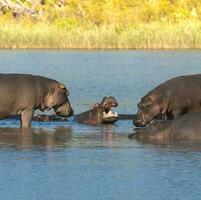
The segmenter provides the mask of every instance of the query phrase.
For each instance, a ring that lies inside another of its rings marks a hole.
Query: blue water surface
[[[128,134],[133,132],[133,125],[131,121],[119,121],[113,125],[93,126],[77,124],[71,117],[67,122],[33,122],[33,129],[23,131],[19,129],[19,121],[11,119],[0,120],[0,200],[12,200],[43,199],[52,200],[104,200],[109,199],[120,200],[168,200],[201,199],[201,146],[180,146],[145,144],[128,139]],[[135,113],[141,97],[154,87],[168,79],[179,75],[201,73],[201,51],[43,51],[22,51],[0,50],[0,73],[28,73],[46,76],[57,80],[65,84],[70,91],[70,101],[76,114],[86,110],[94,103],[99,102],[105,95],[113,95],[119,102],[119,106],[116,110],[120,113]]]

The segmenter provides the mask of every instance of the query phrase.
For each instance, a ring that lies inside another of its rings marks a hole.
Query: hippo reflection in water
[[[71,130],[70,128],[58,127],[59,128],[48,130],[49,129],[22,128],[24,129],[16,128],[0,128],[0,146],[7,145],[11,145],[12,147],[26,149],[42,147],[49,148],[58,147],[62,147],[66,145],[66,144],[69,140],[71,136]]]
[[[200,112],[197,112],[193,113],[189,113],[180,117],[180,118],[172,120],[156,121],[154,121],[143,128],[138,128],[134,134],[130,134],[128,138],[135,139],[142,141],[148,142],[168,143],[176,141],[193,141],[200,142],[201,144],[201,114]]]
[[[181,76],[169,80],[161,84],[149,92],[143,97],[138,105],[139,110],[133,122],[135,126],[145,126],[154,119],[161,115],[165,115],[167,119],[176,119],[182,115],[192,112],[201,112],[201,73],[196,75]]]
[[[75,115],[74,120],[79,123],[92,124],[112,123],[116,122],[118,119],[118,114],[115,112],[114,114],[111,109],[118,106],[118,103],[116,99],[112,96],[105,96],[100,103],[97,103],[93,105],[91,109],[85,112]],[[56,120],[64,121],[68,119],[64,118],[61,118],[54,115],[38,115],[40,116],[35,116],[34,115],[33,120],[38,121],[58,121]]]

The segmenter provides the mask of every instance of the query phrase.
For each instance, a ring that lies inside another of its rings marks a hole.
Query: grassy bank
[[[167,0],[109,0],[105,1],[95,0],[86,0],[80,1],[76,0],[60,1],[43,1],[43,3],[36,6],[30,4],[31,1],[22,1],[26,7],[34,8],[34,16],[25,13],[21,14],[17,17],[13,17],[13,11],[8,9],[1,13],[0,18],[0,48],[29,48],[33,49],[37,48],[54,49],[201,49],[201,3],[196,0],[185,0],[181,1],[177,0],[173,1]],[[57,5],[58,2],[62,2],[62,5]]]
[[[129,27],[125,29],[121,29],[111,26],[98,26],[78,27],[70,29],[71,30],[57,27],[57,26],[45,23],[30,24],[20,23],[11,23],[0,25],[0,48],[36,48],[75,49],[201,49],[201,22],[197,21],[190,21],[183,21],[178,24],[166,24],[158,23],[140,24],[133,27]]]

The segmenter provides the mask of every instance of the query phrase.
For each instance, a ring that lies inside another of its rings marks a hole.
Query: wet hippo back
[[[154,122],[148,125],[144,128],[138,128],[134,134],[129,135],[129,138],[138,139],[136,140],[145,141],[157,141],[161,143],[167,143],[172,141],[191,140],[201,141],[201,113],[199,112],[195,112],[193,113],[189,113],[180,117],[180,118],[172,120]]]

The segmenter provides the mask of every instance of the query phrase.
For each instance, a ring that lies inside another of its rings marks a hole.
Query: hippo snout
[[[55,112],[58,116],[63,117],[69,117],[73,115],[74,112],[71,108],[70,111],[66,111],[62,112],[63,111],[57,112]]]
[[[144,127],[146,124],[146,122],[140,119],[135,119],[134,118],[133,123],[136,127]]]
[[[59,108],[56,110],[55,109],[55,113],[59,116],[64,117],[68,117],[72,116],[74,112],[72,108],[70,107],[68,108],[63,108],[65,109]]]
[[[135,118],[133,120],[133,124],[137,127],[144,127],[148,124],[150,123],[153,118],[152,115],[150,115],[146,113],[140,111],[140,112],[137,113]]]
[[[54,106],[53,108],[55,112],[58,116],[65,117],[69,117],[73,115],[73,110],[69,102],[70,101],[65,101],[64,103],[58,106]]]

